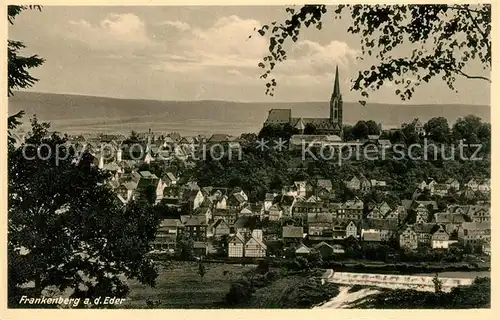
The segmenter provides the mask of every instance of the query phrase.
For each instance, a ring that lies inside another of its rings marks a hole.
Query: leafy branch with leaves
[[[259,35],[269,37],[269,53],[257,65],[265,71],[260,77],[266,80],[266,94],[273,96],[277,81],[270,76],[278,64],[287,60],[287,52],[284,48],[289,41],[298,42],[301,29],[314,26],[319,30],[324,30],[324,19],[329,11],[333,11],[333,19],[351,19],[347,32],[361,37],[361,60],[370,57],[376,58],[379,62],[359,72],[357,78],[352,81],[352,90],[360,91],[365,98],[369,96],[368,91],[376,91],[387,82],[393,82],[397,87],[394,93],[404,100],[411,99],[417,87],[433,78],[440,77],[453,91],[457,77],[492,82],[488,76],[469,74],[467,70],[470,62],[479,63],[485,71],[491,71],[491,5],[487,4],[475,5],[461,4],[451,5],[340,5],[333,7],[322,5],[304,5],[300,9],[286,8],[288,18],[282,23],[274,22],[264,25],[258,31]],[[412,51],[396,55],[407,44],[411,44]]]

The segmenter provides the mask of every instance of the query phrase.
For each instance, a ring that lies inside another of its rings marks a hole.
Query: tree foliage
[[[430,119],[427,123],[424,124],[424,129],[426,133],[426,136],[436,142],[443,143],[449,143],[451,136],[451,131],[447,119],[443,117],[435,117]]]
[[[61,291],[71,289],[73,297],[94,297],[100,295],[123,297],[128,293],[128,285],[119,277],[135,278],[143,283],[154,285],[157,272],[152,262],[144,256],[149,250],[149,244],[154,238],[158,222],[147,204],[133,202],[125,207],[121,205],[105,180],[109,178],[108,174],[91,165],[93,160],[89,153],[76,153],[74,149],[61,147],[66,141],[56,135],[48,136],[48,123],[40,123],[34,117],[29,136],[21,147],[9,150],[8,165],[8,191],[9,198],[8,221],[8,262],[9,300],[14,303],[19,301],[18,296],[24,292],[21,286],[31,283],[35,284],[34,292],[37,297],[47,287],[54,286]]]
[[[28,70],[42,65],[45,60],[37,55],[25,56],[21,55],[20,51],[26,48],[22,42],[8,39],[8,96],[13,95],[14,90],[32,87],[34,83],[39,80],[31,75]],[[41,10],[41,6],[31,5],[27,6],[9,5],[8,8],[8,20],[11,25],[13,24],[16,17],[23,11],[32,9]],[[17,113],[8,117],[9,141],[9,145],[14,142],[11,131],[20,124],[20,118],[24,115],[24,111],[22,110]]]
[[[45,60],[37,55],[25,56],[21,55],[20,51],[26,47],[22,42],[8,39],[8,96],[13,95],[13,90],[29,88],[39,79],[33,77],[28,71],[30,69],[42,65]],[[24,6],[8,5],[8,20],[11,25],[14,24],[14,20],[22,11],[32,9],[41,10],[41,6]]]
[[[362,56],[358,58],[375,57],[379,62],[359,72],[357,78],[352,80],[352,90],[360,91],[363,96],[368,97],[368,91],[376,91],[388,81],[396,85],[395,94],[403,100],[411,99],[417,86],[439,76],[453,91],[457,77],[485,80],[491,82],[489,78],[481,75],[467,74],[467,67],[471,61],[477,62],[486,70],[491,70],[491,5],[487,4],[474,5],[464,4],[440,4],[438,5],[340,5],[333,7],[322,5],[304,5],[300,9],[286,8],[288,16],[283,24],[275,21],[268,25],[263,25],[258,31],[259,35],[269,37],[269,52],[258,65],[265,71],[260,77],[266,80],[266,94],[273,95],[277,82],[270,75],[277,65],[287,59],[285,47],[290,40],[294,42],[298,41],[301,29],[313,26],[320,30],[326,22],[324,18],[329,11],[333,11],[334,19],[350,19],[349,33],[360,36]],[[403,49],[409,42],[413,51],[405,53]],[[334,32],[333,26],[328,30]]]
[[[198,264],[198,271],[197,271],[200,276],[201,281],[202,280],[207,271],[206,268],[205,264],[201,261]]]

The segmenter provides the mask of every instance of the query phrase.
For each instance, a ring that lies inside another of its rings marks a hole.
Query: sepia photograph
[[[443,4],[197,5],[6,5],[7,47],[7,87],[6,180],[5,222],[6,294],[4,304],[12,309],[491,309],[491,162],[492,4],[451,2]]]

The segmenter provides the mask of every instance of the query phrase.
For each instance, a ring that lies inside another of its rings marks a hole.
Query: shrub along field
[[[129,281],[130,292],[125,302],[121,307],[128,308],[188,308],[192,309],[197,308],[217,308],[219,303],[224,300],[230,288],[231,281],[240,277],[245,272],[256,268],[253,266],[245,266],[230,264],[204,264],[205,268],[205,273],[202,279],[199,272],[199,266],[197,262],[189,262],[173,261],[163,264],[159,269],[159,274],[155,288],[152,288],[134,281]]]

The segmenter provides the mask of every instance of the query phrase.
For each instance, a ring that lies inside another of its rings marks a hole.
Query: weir
[[[323,277],[324,281],[344,285],[363,285],[394,289],[412,289],[420,291],[434,291],[435,288],[433,280],[434,276],[420,276],[402,275],[380,274],[357,273],[341,272],[335,272],[330,269],[325,274]],[[474,279],[462,278],[441,278],[438,274],[438,278],[441,282],[442,286],[442,291],[449,292],[454,287],[462,285],[471,285]]]

